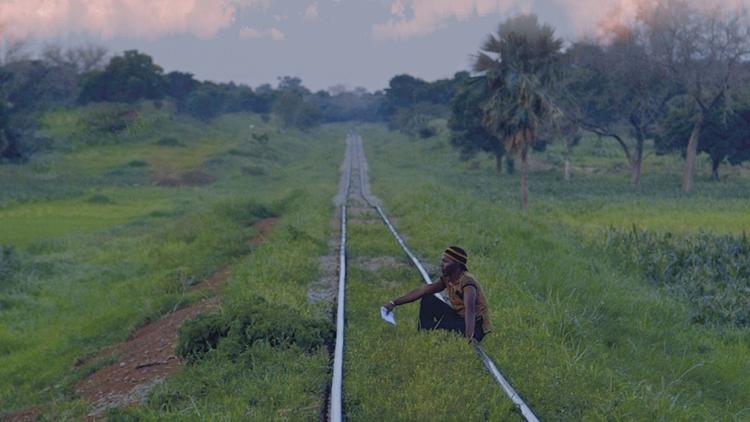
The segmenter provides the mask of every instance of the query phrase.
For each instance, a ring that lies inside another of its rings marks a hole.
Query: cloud
[[[190,34],[200,38],[210,38],[223,29],[233,24],[239,10],[249,8],[267,8],[273,0],[0,0],[0,37],[13,39],[31,37],[49,38],[73,32],[82,32],[108,39],[117,36],[124,36],[150,39],[165,35],[181,33]]]
[[[319,13],[318,4],[317,2],[312,2],[306,9],[303,16],[305,20],[315,20],[319,17]]]
[[[403,3],[401,0],[397,0],[392,2],[390,10],[391,14],[401,19],[405,19],[405,8]]]
[[[285,39],[285,34],[277,28],[273,27],[269,29],[261,29],[249,27],[245,26],[240,29],[239,34],[241,38],[246,39],[262,39],[267,38],[276,41],[281,41]]]
[[[471,17],[506,11],[523,2],[520,0],[393,0],[390,7],[392,17],[387,23],[377,24],[373,27],[373,34],[376,39],[402,39],[425,35],[433,32],[443,25],[446,20],[451,19],[465,20]]]
[[[550,10],[549,5],[556,5],[556,10],[563,10],[565,14],[564,18],[569,22],[575,35],[596,34],[601,29],[629,23],[634,19],[640,5],[654,2],[646,0],[548,0],[544,1],[512,0],[392,0],[390,4],[391,17],[387,22],[374,25],[371,30],[374,38],[381,40],[395,40],[427,35],[439,29],[450,20],[466,20],[474,17],[497,13],[502,14],[535,12],[542,15],[545,9]],[[733,8],[750,5],[750,0],[687,0],[704,7],[707,3]]]

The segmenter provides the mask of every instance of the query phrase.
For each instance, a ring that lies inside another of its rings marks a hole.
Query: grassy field
[[[250,114],[227,115],[206,124],[145,105],[138,108],[144,120],[137,129],[97,140],[80,127],[81,109],[54,111],[43,117],[45,132],[53,141],[53,147],[26,164],[0,166],[0,245],[13,245],[13,252],[0,263],[5,264],[0,289],[0,414],[42,403],[49,419],[78,419],[88,411],[72,392],[74,384],[97,368],[86,362],[100,350],[124,339],[140,325],[200,298],[186,289],[210,274],[228,266],[233,270],[224,305],[230,308],[261,297],[275,303],[285,303],[301,314],[318,315],[320,306],[307,304],[304,286],[317,280],[317,256],[326,253],[331,204],[344,137],[344,127],[324,127],[311,133],[288,131]],[[248,391],[266,391],[271,371],[286,373],[304,367],[297,387],[286,387],[258,402],[259,414],[273,415],[284,400],[310,414],[318,414],[328,354],[286,349],[283,356],[259,346],[244,372],[223,360],[224,376],[236,376],[236,381],[251,380]],[[202,373],[215,381],[219,370],[209,363],[188,369],[154,396],[158,414],[182,413],[178,395],[168,393],[188,379],[187,391],[201,387],[193,378]],[[237,395],[242,410],[232,407],[232,399],[221,389],[224,399],[216,401],[208,394],[187,402],[196,411],[239,416],[248,414],[247,395]],[[255,245],[248,242],[254,233],[250,226],[267,210],[280,217],[276,230],[268,244]],[[255,377],[258,360],[268,361],[264,377]],[[270,135],[267,143],[251,138],[252,133]],[[307,396],[298,394],[301,388],[309,390]]]
[[[350,225],[348,286],[344,397],[344,409],[349,420],[521,420],[514,412],[512,404],[504,395],[498,393],[494,380],[485,373],[481,362],[464,340],[455,335],[440,332],[434,333],[416,332],[418,305],[405,306],[396,310],[397,326],[393,327],[381,321],[378,309],[380,305],[422,284],[420,277],[375,213],[366,220],[354,220]]]
[[[747,198],[750,183],[735,175],[718,183],[707,179],[703,168],[694,195],[680,195],[676,168],[679,160],[660,156],[662,169],[644,175],[644,185],[638,192],[628,186],[627,169],[599,174],[577,174],[572,182],[563,181],[558,169],[535,172],[530,175],[530,210],[528,218],[517,212],[518,177],[494,174],[489,161],[462,163],[444,138],[413,141],[374,126],[361,129],[370,163],[374,193],[380,197],[417,253],[427,259],[436,259],[447,244],[460,244],[468,250],[470,269],[479,278],[488,297],[496,331],[483,342],[488,350],[543,420],[742,420],[750,416],[750,332],[749,327],[693,324],[687,302],[646,281],[640,273],[620,264],[619,257],[602,250],[606,227],[636,225],[653,230],[680,233],[700,230],[739,233],[750,227]],[[617,155],[589,160],[611,169]],[[550,149],[534,157],[549,163],[555,151]],[[446,362],[463,355],[458,351],[446,358]]]
[[[81,125],[92,109],[57,110],[42,117],[52,148],[24,165],[0,165],[0,245],[14,245],[0,262],[0,414],[42,403],[46,419],[80,419],[89,411],[72,390],[75,383],[97,368],[88,358],[124,339],[142,324],[201,298],[186,289],[221,268],[231,269],[220,308],[206,319],[228,325],[217,345],[154,389],[142,407],[110,410],[111,420],[316,420],[330,376],[328,352],[295,325],[299,321],[324,321],[331,306],[325,301],[310,301],[310,292],[322,278],[321,257],[331,253],[333,203],[347,128],[342,125],[326,126],[307,133],[288,130],[249,114],[227,115],[204,124],[143,103],[133,128],[118,134],[95,137]],[[679,193],[680,157],[648,155],[641,189],[633,189],[617,145],[587,137],[574,152],[574,180],[562,181],[560,145],[533,154],[537,167],[530,177],[530,215],[517,212],[518,176],[496,175],[487,156],[461,162],[443,134],[428,140],[412,140],[377,125],[361,125],[374,191],[411,247],[434,269],[444,246],[456,243],[468,249],[470,270],[478,277],[489,300],[494,330],[482,343],[542,420],[746,420],[750,409],[750,328],[743,325],[694,322],[691,301],[650,280],[642,269],[607,246],[607,233],[620,228],[689,236],[699,232],[738,235],[750,228],[749,185],[743,168],[728,170],[723,181],[710,181],[706,162],[700,162],[696,193]],[[395,328],[381,322],[377,313],[379,305],[422,283],[383,225],[362,209],[350,221],[345,407],[349,420],[516,420],[520,418],[465,342],[455,335],[416,332],[417,304],[397,308]],[[268,240],[252,244],[252,222],[271,213],[279,218]],[[247,324],[248,311],[257,308],[262,320]],[[252,133],[270,135],[267,144],[252,137]],[[272,334],[260,339],[252,336],[263,328]]]

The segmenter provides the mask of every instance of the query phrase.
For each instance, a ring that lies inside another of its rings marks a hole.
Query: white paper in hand
[[[381,318],[385,321],[395,326],[396,324],[393,311],[389,312],[387,308],[383,307],[380,308],[381,314]]]

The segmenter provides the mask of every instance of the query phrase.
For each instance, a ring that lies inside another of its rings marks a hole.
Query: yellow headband
[[[466,255],[450,247],[445,250],[443,255],[447,257],[453,261],[461,264],[466,265],[468,259]]]

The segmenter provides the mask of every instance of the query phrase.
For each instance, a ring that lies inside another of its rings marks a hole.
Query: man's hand
[[[391,301],[388,303],[383,305],[383,307],[387,309],[389,313],[392,312],[396,305],[395,304],[393,301]]]

